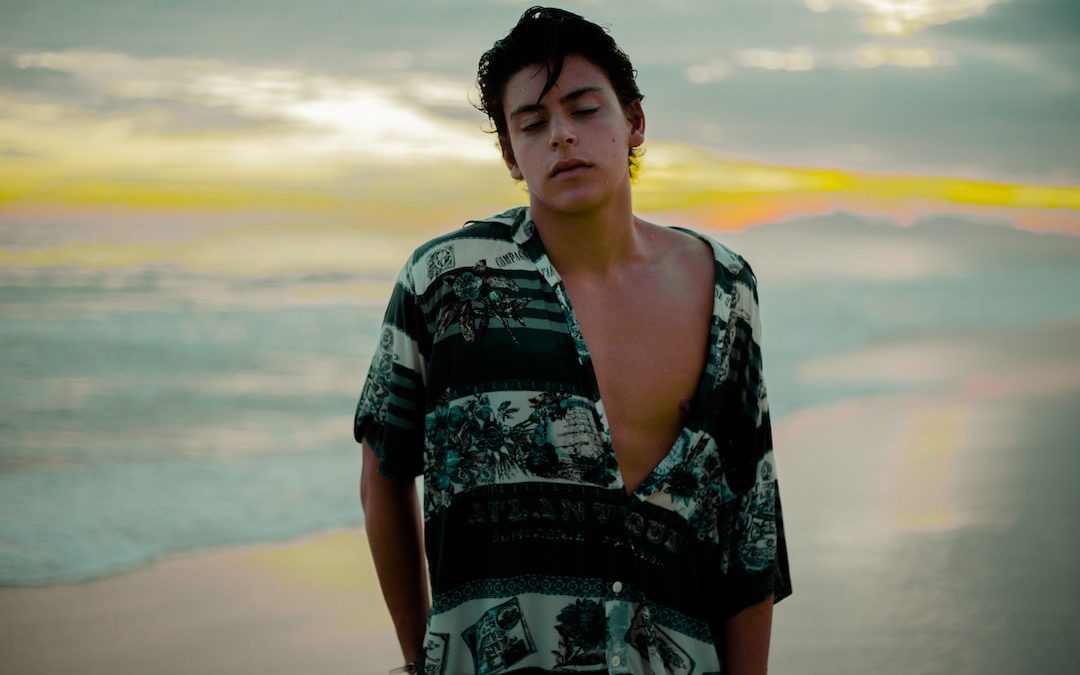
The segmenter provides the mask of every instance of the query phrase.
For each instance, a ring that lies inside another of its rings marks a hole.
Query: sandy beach
[[[1062,673],[1076,659],[1078,584],[1073,577],[1079,560],[1076,519],[1080,498],[1072,483],[1080,472],[1076,446],[1080,367],[1080,323],[1066,322],[984,334],[892,341],[855,353],[807,364],[800,377],[908,383],[914,390],[834,403],[793,413],[774,429],[796,594],[777,608],[771,672],[783,674],[848,673]],[[362,531],[351,530],[288,543],[183,556],[114,577],[74,585],[0,589],[0,647],[4,672],[22,675],[79,673],[83,675],[382,673],[400,661]]]
[[[776,429],[775,439],[791,553],[794,596],[776,610],[771,672],[786,674],[843,673],[982,675],[1072,672],[1080,655],[1077,624],[1080,584],[1073,575],[1080,564],[1080,494],[1074,486],[1080,469],[1076,440],[1080,431],[1080,323],[1074,320],[997,331],[888,341],[860,351],[807,364],[801,375],[859,382],[890,382],[917,385],[915,391],[848,400],[796,412]]]
[[[0,588],[0,658],[4,674],[37,675],[72,673],[124,675],[266,673],[380,673],[399,663],[400,655],[379,590],[363,531],[347,530],[289,543],[211,552],[172,558],[141,570],[79,584],[24,589]]]

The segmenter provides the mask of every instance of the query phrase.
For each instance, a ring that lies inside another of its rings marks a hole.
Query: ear
[[[645,115],[640,100],[635,100],[630,106],[626,108],[626,115],[630,132],[629,142],[631,148],[639,147],[644,143],[645,137]]]
[[[503,160],[509,171],[512,178],[517,181],[523,180],[524,177],[517,163],[508,139],[504,142],[500,141],[500,147]]]

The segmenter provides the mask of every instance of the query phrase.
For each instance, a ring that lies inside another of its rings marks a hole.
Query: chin
[[[605,203],[605,199],[595,198],[591,198],[584,196],[577,196],[570,198],[542,198],[538,200],[536,206],[547,211],[569,215],[578,215],[585,214],[597,209]]]
[[[536,204],[546,210],[573,215],[583,214],[597,209],[608,203],[615,198],[615,192],[596,185],[583,185],[555,190],[549,190],[545,193],[537,195]]]

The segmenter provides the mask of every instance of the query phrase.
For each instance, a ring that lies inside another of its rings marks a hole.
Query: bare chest
[[[683,426],[682,403],[693,399],[705,363],[713,297],[711,278],[704,279],[699,275],[683,275],[657,283],[641,282],[603,291],[568,285],[576,315],[592,359],[592,364],[609,423],[616,456],[628,490],[633,490],[668,452]]]

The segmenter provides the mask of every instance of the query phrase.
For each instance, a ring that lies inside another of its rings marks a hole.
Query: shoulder
[[[674,226],[665,229],[681,234],[687,241],[695,239],[708,246],[715,267],[718,283],[726,288],[738,283],[755,290],[757,284],[756,277],[748,260],[730,247],[711,236],[686,227]]]
[[[523,206],[481,219],[466,221],[461,227],[427,241],[415,249],[406,264],[403,274],[416,294],[421,296],[438,277],[455,269],[472,268],[483,261],[488,266],[498,265],[498,261],[508,261],[517,249],[513,236],[514,231],[527,220],[527,212]]]

